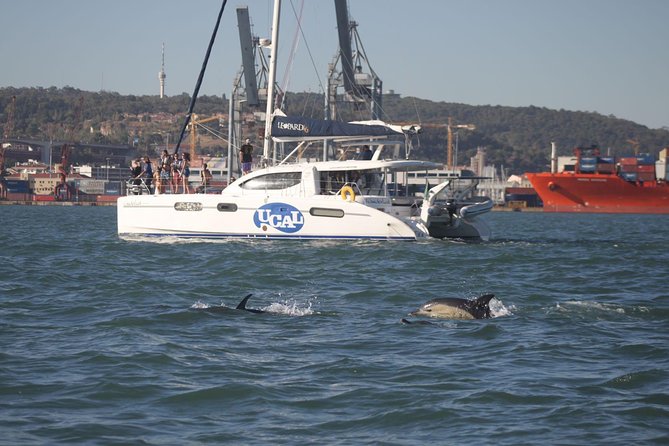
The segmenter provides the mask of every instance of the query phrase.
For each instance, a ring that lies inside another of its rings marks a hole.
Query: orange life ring
[[[353,200],[354,202],[356,197],[355,192],[351,186],[343,186],[340,192],[342,199],[353,202]]]

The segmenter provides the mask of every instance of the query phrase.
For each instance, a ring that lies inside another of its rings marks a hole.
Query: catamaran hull
[[[339,197],[320,196],[296,199],[289,197],[251,197],[247,196],[233,197],[221,195],[185,194],[181,195],[151,195],[129,196],[119,198],[117,208],[118,232],[120,236],[134,236],[194,238],[251,238],[274,239],[347,239],[414,240],[423,235],[417,226],[381,211],[355,202],[345,201]]]

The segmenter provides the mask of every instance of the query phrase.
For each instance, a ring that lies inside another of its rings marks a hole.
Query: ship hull
[[[544,203],[544,212],[620,213],[641,214],[669,214],[669,184],[663,181],[656,181],[641,183],[629,182],[616,175],[588,174],[579,173],[530,173],[525,174]]]

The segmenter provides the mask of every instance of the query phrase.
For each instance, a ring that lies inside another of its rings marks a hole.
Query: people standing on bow
[[[253,147],[250,143],[250,139],[247,138],[244,143],[241,147],[239,155],[239,160],[241,165],[242,171],[242,176],[250,172],[251,172],[253,156],[252,158]]]
[[[159,193],[165,193],[166,188],[169,183],[170,185],[170,164],[171,158],[168,154],[167,158],[161,158],[161,163],[159,173],[160,182]]]
[[[166,149],[164,149],[160,158],[160,161],[161,165],[164,164],[170,164],[172,159],[172,157],[171,157]]]
[[[145,155],[144,159],[144,163],[142,169],[142,177],[144,181],[149,193],[151,193],[151,190],[153,178],[153,166],[151,161],[149,157]]]
[[[177,152],[172,155],[171,170],[171,180],[170,185],[172,194],[176,194],[179,193],[180,177],[180,171],[181,161]]]
[[[180,177],[181,177],[183,193],[190,194],[189,180],[190,170],[190,153],[184,153],[182,157],[180,169]]]

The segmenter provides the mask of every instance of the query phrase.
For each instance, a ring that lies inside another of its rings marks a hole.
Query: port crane
[[[455,166],[453,154],[453,136],[454,132],[453,129],[464,129],[472,131],[476,129],[476,126],[473,124],[453,124],[453,120],[452,117],[448,117],[447,132],[447,159],[446,166],[448,170],[452,170]]]
[[[83,105],[83,95],[75,103],[72,122],[66,129],[65,134],[65,140],[66,142],[61,145],[60,161],[56,169],[60,179],[59,183],[54,188],[54,195],[57,200],[69,201],[72,196],[72,188],[67,182],[67,173],[69,166],[69,158],[74,144],[69,142],[72,140],[75,126],[80,122]]]
[[[358,30],[357,22],[349,20],[347,0],[334,0],[336,13],[339,44],[339,50],[328,69],[328,84],[326,96],[325,119],[337,120],[339,113],[337,107],[338,101],[353,104],[358,111],[364,107],[368,107],[372,120],[380,119],[382,112],[382,81],[373,69],[365,52]],[[340,95],[338,91],[342,86],[344,90]]]

